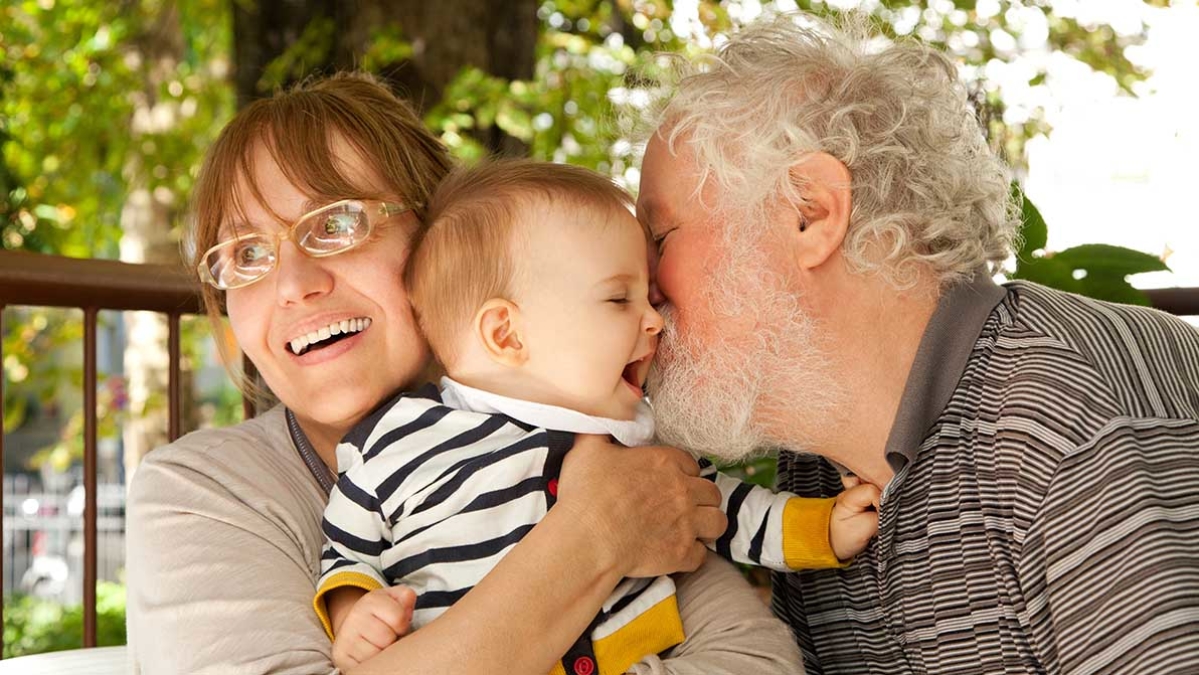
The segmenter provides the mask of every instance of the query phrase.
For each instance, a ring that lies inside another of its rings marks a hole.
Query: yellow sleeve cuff
[[[829,538],[830,521],[835,498],[822,499],[794,497],[788,500],[784,508],[782,522],[782,545],[785,564],[792,569],[825,569],[846,567],[849,563],[840,561],[833,552]]]
[[[334,589],[347,586],[360,588],[369,592],[383,587],[377,580],[367,575],[351,571],[347,571],[334,574],[323,580],[313,600],[313,605],[325,631],[331,641],[335,638],[325,600],[325,596]]]

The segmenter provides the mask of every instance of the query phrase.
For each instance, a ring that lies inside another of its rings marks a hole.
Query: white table
[[[71,650],[0,660],[0,675],[67,675],[77,673],[81,675],[126,675],[130,671],[127,661],[127,648],[123,646]]]

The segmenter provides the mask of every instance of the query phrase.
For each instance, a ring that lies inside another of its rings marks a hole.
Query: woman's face
[[[325,258],[309,258],[287,239],[280,243],[276,268],[264,278],[250,285],[227,291],[227,311],[236,340],[270,387],[295,414],[314,444],[330,446],[387,396],[410,384],[428,362],[428,349],[416,326],[402,281],[414,216],[407,212],[374,231],[370,240],[351,251]],[[245,206],[244,221],[224,225],[276,234],[321,204],[290,183],[261,144],[255,151],[255,177],[265,203],[258,202],[243,183],[239,196]],[[383,187],[383,182],[347,143],[335,141],[335,156],[343,158],[342,172],[356,185]],[[294,354],[292,344],[297,338],[326,330],[336,324],[346,337],[321,342],[328,345]],[[399,202],[396,194],[385,197]]]

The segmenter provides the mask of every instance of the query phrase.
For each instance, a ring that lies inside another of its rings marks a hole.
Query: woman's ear
[[[792,166],[789,172],[791,182],[802,199],[800,203],[792,203],[789,217],[798,240],[796,263],[803,269],[808,270],[821,266],[840,249],[847,233],[852,201],[850,172],[841,161],[826,153],[819,152],[806,155]]]
[[[474,326],[475,335],[487,356],[497,363],[513,367],[522,365],[528,358],[528,351],[522,339],[520,327],[520,310],[515,304],[507,300],[497,298],[486,301],[475,315]]]

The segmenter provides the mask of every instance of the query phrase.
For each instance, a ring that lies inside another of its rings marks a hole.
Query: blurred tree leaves
[[[1016,254],[1016,265],[1009,277],[1031,281],[1062,290],[1122,304],[1149,305],[1148,297],[1129,283],[1127,277],[1135,274],[1158,271],[1168,271],[1166,264],[1158,257],[1131,249],[1104,244],[1084,244],[1058,252],[1046,251],[1048,233],[1046,223],[1033,202],[1025,197],[1017,185],[1013,184],[1013,195],[1022,202],[1023,225],[1021,246]]]
[[[131,183],[169,192],[180,204],[188,197],[201,155],[233,111],[233,93],[228,81],[231,34],[229,0],[124,0],[117,2],[74,0],[41,0],[4,3],[0,12],[0,247],[76,257],[116,258],[121,238],[120,217]],[[73,313],[37,308],[9,308],[2,331],[5,430],[18,428],[30,405],[46,404],[60,391],[79,390],[79,359],[70,356],[81,342],[81,327]],[[184,58],[173,63],[146,62],[138,41],[153,39],[158,22],[172,8],[178,8]],[[148,68],[170,68],[147,119],[136,120],[145,133],[131,134],[136,97],[143,96]],[[129,175],[132,166],[141,173]]]
[[[10,3],[0,9],[0,54],[4,55],[0,67],[0,117],[3,121],[1,154],[8,188],[0,205],[0,246],[78,257],[116,258],[120,236],[119,218],[129,183],[142,178],[152,189],[161,185],[186,197],[201,154],[232,111],[232,96],[226,81],[230,35],[228,0],[146,0],[105,3],[80,0],[42,0]],[[151,115],[168,133],[143,135],[135,145],[131,134],[133,99],[143,87],[145,68],[162,64],[145,64],[133,46],[169,4],[176,4],[187,19],[182,26],[186,58],[173,66],[174,72]],[[140,154],[147,176],[123,176],[130,154]]]
[[[659,52],[680,52],[693,55],[721,41],[759,2],[698,0],[694,14],[686,19],[687,40],[675,35],[673,4],[662,0],[545,0],[537,13],[542,22],[535,77],[521,90],[505,89],[503,81],[480,82],[479,74],[465,70],[426,120],[461,157],[478,157],[482,149],[462,132],[497,124],[514,135],[527,136],[532,120],[532,156],[575,163],[620,175],[631,164],[632,150],[622,139],[628,132],[617,125],[613,104],[636,104],[655,84]],[[1025,164],[1024,145],[1030,137],[1048,132],[1043,110],[1009,109],[1004,103],[1004,92],[986,76],[991,64],[1011,61],[1025,50],[1045,44],[1111,77],[1125,93],[1148,75],[1125,56],[1126,48],[1144,42],[1146,26],[1122,34],[1110,26],[1084,24],[1047,0],[884,0],[861,3],[884,33],[896,38],[912,36],[957,55],[994,148],[1017,168]],[[841,13],[834,5],[818,0],[802,0],[784,4],[825,16]],[[1048,87],[1045,61],[1029,63],[1031,87]],[[523,109],[525,114],[497,117],[498,99]],[[760,7],[772,11],[777,3],[763,2]],[[1147,5],[1162,6],[1165,0],[1152,0]]]

